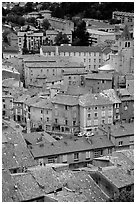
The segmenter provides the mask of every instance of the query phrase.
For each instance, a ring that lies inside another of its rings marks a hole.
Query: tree
[[[89,44],[89,40],[88,42],[89,36],[89,34],[86,30],[86,23],[83,21],[79,21],[79,23],[78,23],[76,28],[74,32],[73,33],[73,41],[72,45],[83,46],[88,46]]]
[[[59,32],[57,36],[55,38],[55,44],[59,46],[62,44],[68,44],[69,43],[69,39],[68,39],[66,34],[62,34],[62,32]]]
[[[131,191],[127,191],[123,190],[124,191],[121,191],[119,195],[114,196],[114,197],[109,199],[108,202],[134,202],[134,195]]]
[[[46,19],[44,19],[42,25],[42,26],[45,31],[49,29],[50,25],[49,21]]]
[[[28,53],[29,52],[27,46],[27,37],[25,33],[24,38],[24,43],[23,47],[22,52],[23,55]]]

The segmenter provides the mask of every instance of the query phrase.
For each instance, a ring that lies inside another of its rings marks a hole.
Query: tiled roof
[[[32,132],[34,133],[24,133],[23,135],[24,139],[33,145],[37,144],[38,143],[53,142],[57,141],[51,136],[47,133],[45,132],[41,134],[37,132]]]
[[[114,103],[112,102],[107,98],[106,98],[99,93],[97,94],[87,93],[89,94],[86,94],[82,96],[80,96],[79,101],[79,103],[80,105],[86,107],[84,106],[88,106],[101,105],[99,106],[106,105],[111,105]]]
[[[61,154],[65,154],[77,152],[92,150],[94,149],[101,148],[113,147],[114,146],[112,142],[108,140],[109,139],[105,136],[96,136],[96,134],[93,138],[92,136],[90,140],[88,143],[87,139],[80,139],[76,141],[63,141],[63,140],[52,143],[45,144],[41,147],[38,145],[33,146],[31,150],[30,150],[34,158],[43,157],[44,157]]]
[[[31,107],[35,107],[39,108],[43,109],[41,108],[46,109],[52,109],[52,107],[51,100],[47,99],[41,99],[41,100],[35,103],[31,104]]]
[[[98,70],[103,71],[114,71],[114,66],[113,68],[110,64],[106,64],[98,68]]]
[[[27,147],[24,139],[22,135],[18,131],[18,133],[14,131],[15,132],[5,133],[4,133],[7,140],[8,141],[7,145],[8,147],[9,143],[13,144],[13,148],[11,147],[12,154],[13,156],[13,160],[14,160],[18,163],[19,167],[20,165],[22,166],[26,166],[26,167],[35,165],[35,162],[29,151]],[[7,169],[8,167],[9,165],[10,167],[10,162],[11,162],[13,161],[8,159],[10,158],[7,158],[9,163],[6,164],[8,164]],[[11,155],[7,153],[11,159]],[[5,161],[6,160],[2,161],[5,162]]]
[[[30,98],[30,96],[25,94],[24,94],[22,95],[21,95],[15,98],[14,102],[24,103],[26,100]]]
[[[20,202],[22,198],[19,192],[15,190],[14,186],[14,182],[11,176],[9,171],[7,170],[2,170],[2,202]]]
[[[101,31],[100,31],[93,29],[88,28],[87,31],[89,34],[93,34],[105,36],[116,36],[114,35],[116,34],[107,32]]]
[[[133,149],[129,149],[127,150],[117,151],[120,152],[126,156],[127,158],[133,162],[134,162],[134,150]]]
[[[31,173],[39,184],[43,187],[46,193],[50,193],[62,187],[62,191],[58,192],[57,191],[57,195],[51,194],[49,194],[49,196],[56,199],[57,201],[62,202],[67,202],[74,201],[72,202],[79,201],[105,201],[106,197],[101,190],[95,183],[91,177],[87,174],[84,172],[73,172],[69,170],[64,170],[59,172],[47,167],[38,167],[40,168],[30,169]]]
[[[22,197],[22,201],[26,201],[29,200],[43,196],[44,196],[44,191],[39,186],[33,177],[30,173],[22,173],[18,174],[12,174],[12,177],[16,186],[17,186],[17,191],[19,191],[21,193]]]
[[[74,106],[79,104],[78,100],[78,96],[65,95],[63,94],[64,95],[58,94],[52,99],[52,103],[55,104],[53,103],[57,104],[61,104],[65,105]]]
[[[114,137],[130,136],[132,135],[133,137],[134,133],[134,123],[124,123],[122,124],[118,124],[110,126],[111,131],[111,135]]]
[[[29,105],[27,106],[31,106],[33,104],[43,100],[43,99],[40,98],[40,97],[36,95],[37,96],[27,98],[24,102],[24,104]]]
[[[102,96],[104,93],[105,97],[107,97],[114,103],[121,103],[121,101],[117,95],[114,89],[106,89],[108,90],[103,90],[101,94]]]
[[[88,74],[84,77],[87,79],[100,80],[112,80],[112,77],[113,75],[109,73],[91,73],[93,74]]]
[[[99,172],[105,177],[113,184],[118,188],[122,188],[127,186],[130,185],[134,184],[134,173],[135,172],[131,171],[131,175],[128,174],[126,169],[113,166],[112,168],[110,167],[105,167],[101,169],[103,170]]]
[[[58,52],[89,52],[87,53],[93,52],[97,52],[102,53],[102,49],[98,47],[92,46],[69,46],[66,45],[62,46],[58,46]],[[42,46],[42,49],[44,53],[49,52],[55,52],[56,48],[56,46]]]

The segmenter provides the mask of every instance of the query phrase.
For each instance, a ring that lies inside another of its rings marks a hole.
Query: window
[[[41,110],[41,114],[43,114],[43,110]]]
[[[94,120],[94,125],[98,125],[98,120]]]
[[[3,104],[3,108],[6,108],[6,106],[7,105]]]
[[[112,122],[112,118],[108,118],[108,124],[111,124]]]
[[[108,116],[112,116],[113,112],[111,110],[109,111],[108,112]]]
[[[128,42],[128,47],[130,47],[130,42]]]
[[[2,102],[5,102],[5,99],[2,99]]]
[[[84,59],[84,62],[86,62],[86,59]]]
[[[91,65],[89,65],[89,70],[91,67]]]
[[[127,42],[125,42],[125,47],[127,47]]]
[[[59,120],[55,119],[55,123],[59,122],[57,121]]]
[[[93,109],[97,110],[99,108],[97,106]]]
[[[105,119],[104,121],[103,119],[101,123],[104,124],[105,123]]]
[[[74,119],[73,124],[74,127],[76,125],[76,121]]]
[[[47,116],[48,114],[48,109],[46,112]]]
[[[74,160],[79,160],[79,153],[74,153]]]
[[[79,56],[81,56],[81,53],[79,51]]]
[[[42,122],[42,118],[41,116],[41,120]]]
[[[47,116],[47,122],[49,122],[49,118]]]
[[[122,146],[123,145],[123,141],[119,141],[119,146]]]
[[[101,113],[103,118],[104,116],[105,118],[105,111],[103,111]]]
[[[91,114],[89,112],[88,114],[88,118],[91,118]]]
[[[94,59],[94,63],[96,63],[96,59]]]
[[[84,56],[86,56],[86,53],[84,53]]]
[[[68,125],[68,120],[65,120],[65,125]]]
[[[62,157],[62,161],[63,163],[67,163],[67,155],[63,155]]]
[[[48,163],[53,163],[57,162],[57,157],[50,157],[52,158],[48,158]]]
[[[41,74],[43,70],[41,68]]]
[[[95,117],[98,117],[98,113],[96,111],[94,114]]]
[[[71,79],[71,76],[69,76],[69,79]]]
[[[10,98],[10,102],[13,102],[12,98],[11,100]]]
[[[94,69],[96,69],[96,65],[94,65]]]
[[[91,153],[90,155],[90,151],[89,151],[87,152],[86,153],[86,159],[90,159]]]
[[[89,64],[91,61],[91,59],[89,59]]]
[[[102,80],[101,83],[105,83],[105,80]]]
[[[68,110],[68,106],[66,104],[65,106],[65,110]]]
[[[91,108],[90,107],[86,110],[91,111]]]

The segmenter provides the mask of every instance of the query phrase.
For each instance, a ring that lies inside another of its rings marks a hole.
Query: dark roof
[[[40,168],[30,169],[31,173],[36,180],[44,189],[46,193],[49,193],[48,196],[52,198],[53,198],[59,202],[68,202],[73,201],[71,202],[80,201],[103,201],[107,200],[105,195],[101,190],[95,183],[93,180],[87,173],[83,172],[73,172],[70,170],[64,170],[59,172],[47,167],[38,167]],[[56,195],[50,193],[62,187],[62,189],[59,193],[58,191]]]
[[[2,52],[9,53],[19,53],[19,48],[17,47],[9,46],[7,47],[2,47]]]
[[[2,202],[17,202],[21,201],[21,197],[22,198],[19,192],[15,190],[14,186],[14,182],[9,171],[7,170],[2,170]]]
[[[13,162],[16,162],[18,166],[27,166],[25,167],[34,166],[35,164],[35,162],[27,147],[24,139],[21,133],[19,132],[17,132],[13,131],[15,132],[4,133],[7,140],[8,141],[6,145],[5,149],[3,149],[3,155],[5,151],[6,153],[5,157],[3,157],[3,163],[4,163],[6,168],[10,168],[10,166],[13,166]],[[11,144],[10,149],[8,149],[9,145],[10,144]],[[10,156],[10,152],[12,153]],[[12,156],[12,160],[11,158]]]
[[[80,106],[85,106],[83,107],[89,106],[93,106],[98,105],[102,106],[103,105],[112,105],[113,103],[111,100],[106,97],[100,94],[101,93],[95,94],[90,93],[86,94],[82,96],[80,96],[79,101]]]
[[[134,171],[131,170],[131,174],[132,175],[128,174],[128,170],[126,170],[126,169],[114,166],[112,167],[106,167],[101,169],[103,170],[98,173],[101,173],[105,178],[106,176],[107,180],[113,184],[118,188],[122,188],[127,186],[135,184],[134,183]]]
[[[64,95],[60,94],[58,94],[52,99],[52,103],[55,104],[59,104],[73,106],[78,105],[79,101],[78,103],[78,96],[67,95],[63,94]]]
[[[112,142],[108,140],[109,139],[105,136],[96,136],[96,134],[93,138],[92,136],[90,140],[89,138],[89,143],[87,139],[80,139],[76,141],[70,141],[72,140],[66,141],[66,142],[62,140],[52,143],[47,143],[42,146],[38,145],[33,146],[31,150],[30,150],[34,158],[41,157],[45,157],[53,155],[64,154],[72,153],[77,152],[85,151],[90,150],[101,148],[113,147],[114,146]]]
[[[16,186],[17,186],[17,191],[19,191],[21,193],[22,197],[22,201],[28,200],[35,199],[39,197],[44,196],[44,191],[39,186],[33,177],[30,173],[22,173],[18,174],[12,174],[12,177]]]
[[[100,47],[90,46],[69,46],[66,45],[62,46],[58,46],[58,52],[90,52],[88,53],[93,52],[97,52],[102,53],[102,49]],[[43,53],[44,52],[55,52],[56,46],[42,46]]]
[[[24,133],[23,136],[26,141],[31,144],[34,145],[38,143],[53,142],[57,141],[51,136],[47,133],[46,132],[42,133],[34,132],[32,133]]]

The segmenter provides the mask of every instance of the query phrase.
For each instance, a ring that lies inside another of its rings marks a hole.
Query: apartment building
[[[117,124],[115,123],[120,122],[121,118],[121,101],[117,95],[116,91],[113,89],[109,89],[107,90],[103,90],[101,93],[102,95],[109,98],[113,103],[113,124]]]
[[[29,51],[34,50],[39,50],[41,45],[43,44],[43,33],[30,31],[26,31],[28,32],[18,32],[17,37],[18,35],[18,46],[20,51],[21,51],[24,45],[24,40],[26,35],[27,47],[27,48]]]
[[[113,102],[112,102],[107,98],[98,93],[96,94],[89,93],[87,94],[82,96],[81,95],[79,99],[80,113],[80,131],[83,132],[92,132],[97,131],[97,130],[100,125],[107,124],[111,125],[113,122]]]
[[[122,24],[129,22],[134,22],[134,13],[126,12],[114,11],[112,14],[112,19],[116,19],[121,21]]]
[[[2,118],[7,119],[13,119],[13,96],[9,94],[6,94],[6,96],[3,92],[2,97]]]
[[[114,146],[111,141],[110,142],[106,136],[95,136],[88,139],[84,138],[85,139],[70,140],[66,141],[62,140],[56,142],[48,143],[41,144],[35,145],[34,144],[30,150],[33,157],[37,164],[41,165],[45,165],[49,163],[68,163],[70,168],[76,168],[85,166],[93,160],[93,158],[99,157],[101,155],[106,155],[114,150]]]
[[[40,52],[41,55],[50,56],[70,56],[74,58],[78,62],[82,62],[85,66],[88,71],[94,70],[98,70],[98,69],[102,64],[103,66],[104,61],[108,59],[108,56],[111,51],[111,49],[104,47],[105,48],[98,47],[100,46],[95,47],[91,46],[92,47],[84,46],[69,46],[65,45],[63,46],[56,46],[58,47],[52,46],[42,46]]]
[[[92,45],[96,45],[102,43],[103,43],[107,40],[109,40],[114,41],[115,39],[115,34],[113,33],[101,31],[93,29],[88,28],[87,31],[89,34],[89,43]]]
[[[25,86],[28,87],[30,83],[32,84],[36,83],[37,85],[38,81],[38,78],[40,78],[40,83],[42,78],[44,84],[48,81],[49,78],[59,77],[59,78],[63,76],[63,73],[68,71],[73,72],[73,71],[78,73],[79,72],[85,72],[86,70],[84,65],[78,62],[74,62],[72,58],[73,57],[63,57],[57,56],[51,57],[47,57],[39,55],[40,56],[27,57],[29,58],[24,59],[24,70],[25,82]],[[58,79],[61,80],[63,79]]]
[[[63,94],[57,94],[52,100],[53,107],[52,108],[52,132],[56,132],[64,134],[72,134],[75,132],[79,132],[79,115],[78,96],[67,95]]]
[[[134,96],[134,74],[126,74],[125,79],[126,77],[126,88],[132,96],[133,94]]]
[[[33,102],[30,106],[30,122],[32,130],[34,128],[38,128],[45,131],[51,131],[52,119],[52,105],[50,100],[48,99],[43,99],[38,102],[34,103]]]
[[[113,75],[110,73],[98,72],[100,73],[94,73],[88,74],[84,76],[85,80],[84,78],[85,82],[85,86],[92,88],[92,93],[98,93],[102,91],[103,90],[107,89],[111,89],[113,85]]]

